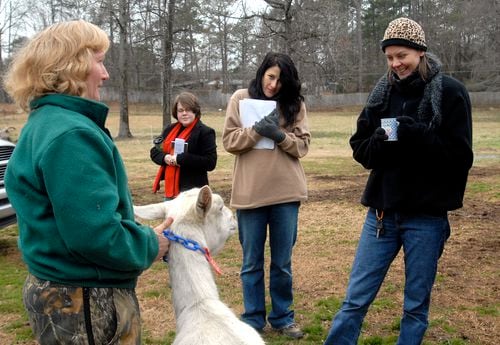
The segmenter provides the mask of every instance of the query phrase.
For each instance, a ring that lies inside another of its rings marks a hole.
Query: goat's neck
[[[185,248],[182,244],[176,243],[171,243],[168,256],[169,260],[169,271],[172,294],[172,298],[176,314],[179,315],[181,311],[190,306],[195,304],[204,299],[219,299],[218,292],[210,265],[201,251],[195,251]],[[178,224],[173,232],[181,236],[198,242],[202,248],[206,247],[206,242],[203,236],[202,229],[198,226]]]

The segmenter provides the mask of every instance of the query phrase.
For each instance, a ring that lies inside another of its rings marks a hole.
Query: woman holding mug
[[[160,188],[160,181],[164,179],[165,191],[165,199],[173,199],[181,192],[196,187],[201,187],[209,184],[208,177],[208,171],[214,170],[217,162],[216,137],[214,129],[207,126],[201,121],[201,109],[198,99],[194,94],[187,92],[182,92],[175,99],[172,109],[172,116],[178,121],[164,128],[162,135],[155,139],[155,144],[150,151],[150,157],[153,162],[160,166],[153,185],[153,192],[157,192]],[[175,145],[177,140],[177,150]]]
[[[468,93],[462,83],[442,73],[440,60],[428,52],[424,31],[419,24],[409,18],[399,18],[389,23],[380,46],[387,60],[388,71],[377,83],[357,121],[357,128],[350,140],[354,159],[371,171],[361,201],[368,209],[351,272],[345,299],[334,320],[325,344],[332,345],[356,345],[362,323],[370,305],[376,296],[389,268],[402,247],[404,253],[405,271],[404,301],[398,345],[420,345],[427,327],[431,292],[437,270],[437,264],[450,233],[448,211],[462,207],[463,199],[468,173],[473,161],[471,104]],[[381,119],[394,118],[397,124],[392,127],[397,133],[397,140],[389,140],[386,130],[381,125]]]

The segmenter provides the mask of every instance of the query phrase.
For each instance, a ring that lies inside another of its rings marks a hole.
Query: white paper
[[[276,101],[268,100],[244,99],[239,101],[240,118],[242,122],[244,128],[252,127],[255,123],[255,122],[260,120],[271,112],[276,108]],[[258,141],[254,147],[256,149],[274,149],[275,144],[274,140],[264,137]]]
[[[180,138],[175,138],[174,145],[174,154],[179,154],[184,153],[185,144],[185,140]]]

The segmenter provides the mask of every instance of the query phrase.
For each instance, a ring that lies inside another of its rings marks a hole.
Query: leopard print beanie
[[[400,45],[423,51],[427,51],[427,46],[425,40],[425,34],[421,26],[416,22],[408,18],[399,18],[390,22],[386,30],[382,41],[381,42],[381,47],[384,52],[386,47],[392,45]]]

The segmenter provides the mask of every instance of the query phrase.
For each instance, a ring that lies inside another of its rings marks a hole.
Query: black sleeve
[[[383,152],[385,143],[374,139],[373,135],[375,131],[380,125],[380,121],[379,117],[375,117],[373,114],[374,109],[365,107],[357,119],[357,125],[356,132],[351,137],[349,141],[351,147],[353,151],[353,158],[362,165],[365,169],[373,169],[382,164],[384,164],[384,159]]]
[[[162,151],[158,150],[154,145],[150,150],[150,157],[152,161],[158,165],[165,165],[164,158],[166,154]],[[164,129],[161,135],[164,140],[172,128],[172,124]]]

